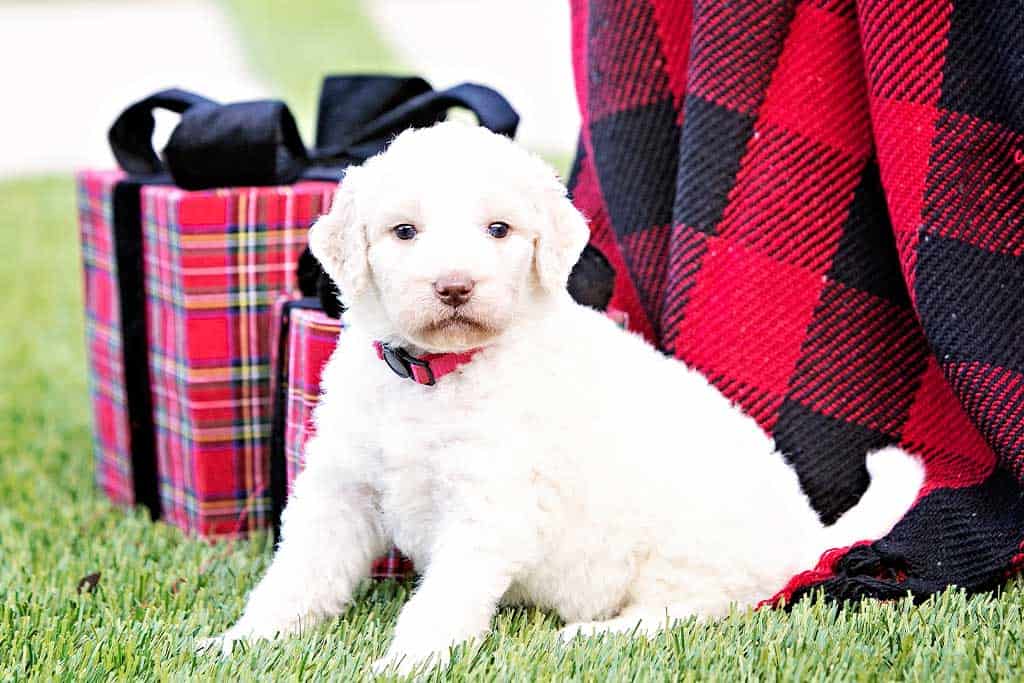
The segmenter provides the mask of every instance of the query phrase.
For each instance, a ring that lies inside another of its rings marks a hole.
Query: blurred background
[[[0,90],[6,103],[0,115],[0,179],[47,172],[65,172],[84,165],[105,167],[113,164],[105,139],[106,130],[123,107],[153,91],[171,86],[185,87],[222,102],[270,97],[284,99],[298,116],[307,144],[312,140],[312,119],[321,78],[327,73],[361,72],[421,75],[438,88],[469,80],[491,85],[507,96],[523,117],[518,140],[565,168],[571,155],[579,123],[571,74],[568,2],[557,0],[251,0],[120,0],[108,1],[36,0],[0,1]]]

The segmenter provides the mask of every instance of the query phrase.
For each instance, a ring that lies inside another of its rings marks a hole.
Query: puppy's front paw
[[[237,644],[247,640],[254,640],[260,638],[254,632],[244,629],[240,629],[237,625],[218,636],[204,638],[199,640],[195,646],[196,653],[201,654],[215,653],[225,657],[231,655]]]
[[[444,667],[450,659],[450,653],[448,649],[438,650],[423,649],[419,650],[397,647],[393,643],[387,653],[373,664],[372,668],[375,675],[394,674],[406,676],[416,671],[424,672],[436,667]]]
[[[195,648],[196,653],[208,653],[215,652],[228,657],[240,643],[262,640],[271,640],[284,635],[288,635],[299,632],[299,622],[290,623],[277,627],[268,626],[260,627],[247,623],[243,620],[219,636],[203,638],[196,643]]]
[[[594,622],[579,622],[568,624],[559,631],[558,635],[561,642],[567,644],[578,638],[584,638],[592,636],[597,632]]]
[[[406,677],[416,671],[426,671],[440,664],[436,655],[428,655],[422,658],[402,653],[394,653],[390,651],[385,655],[372,664],[373,673],[378,676],[389,674],[394,674]]]
[[[203,638],[196,642],[194,649],[197,654],[209,654],[216,653],[225,656],[229,656],[234,648],[234,644],[240,639],[230,637],[227,632],[218,636]]]

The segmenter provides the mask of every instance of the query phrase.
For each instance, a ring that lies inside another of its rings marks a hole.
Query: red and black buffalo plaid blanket
[[[833,521],[856,502],[867,486],[865,452],[895,442],[924,458],[928,483],[915,506],[887,537],[826,555],[817,568],[795,578],[780,595],[791,600],[818,588],[835,598],[926,596],[953,584],[974,591],[998,586],[1024,562],[1024,103],[1024,12],[1018,2],[843,0],[771,1],[573,0],[574,69],[584,125],[572,182],[575,201],[592,220],[593,240],[618,268],[613,306],[622,309],[652,342],[701,371],[774,437],[824,521]]]

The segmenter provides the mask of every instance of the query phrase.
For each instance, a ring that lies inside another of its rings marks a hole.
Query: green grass
[[[66,177],[0,183],[0,439],[0,680],[305,679],[348,680],[366,675],[366,666],[383,651],[408,586],[391,582],[369,586],[346,614],[302,637],[255,645],[228,659],[192,654],[195,638],[225,629],[242,608],[244,596],[269,562],[271,547],[266,536],[235,544],[212,544],[184,537],[174,529],[109,505],[93,487],[89,417],[85,380],[79,263],[73,184]],[[867,603],[856,610],[805,602],[788,614],[774,611],[734,615],[717,624],[684,623],[654,641],[616,637],[559,647],[556,642],[557,619],[535,610],[503,610],[495,620],[495,631],[479,648],[459,647],[447,675],[434,671],[433,679],[629,680],[710,679],[948,680],[958,678],[1018,678],[1024,663],[1024,585],[1015,582],[1003,595],[966,598],[953,590],[923,605]],[[233,0],[257,59],[280,84],[289,101],[310,111],[321,72],[370,68],[394,65],[351,2],[322,3],[307,15],[281,9],[285,4]],[[101,572],[95,591],[77,592],[82,576]]]

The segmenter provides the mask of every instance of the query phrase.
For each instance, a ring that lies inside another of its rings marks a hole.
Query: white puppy
[[[216,642],[229,649],[234,640],[289,634],[342,612],[374,559],[394,543],[415,562],[423,580],[400,616],[390,648],[379,666],[397,665],[403,671],[428,658],[443,662],[450,646],[486,633],[499,603],[522,602],[554,610],[570,623],[564,634],[657,629],[676,618],[718,616],[769,597],[828,548],[884,535],[914,501],[924,477],[920,463],[894,448],[868,457],[873,483],[858,505],[832,527],[824,528],[771,439],[698,374],[568,297],[566,279],[588,237],[587,225],[551,169],[504,138],[470,126],[447,123],[400,135],[385,153],[348,172],[331,209],[310,231],[311,247],[343,292],[347,326],[323,376],[323,395],[315,415],[317,430],[284,515],[282,540],[267,574],[251,594],[242,618]],[[386,361],[403,371],[410,358],[428,358],[436,376],[433,386],[397,376]]]

